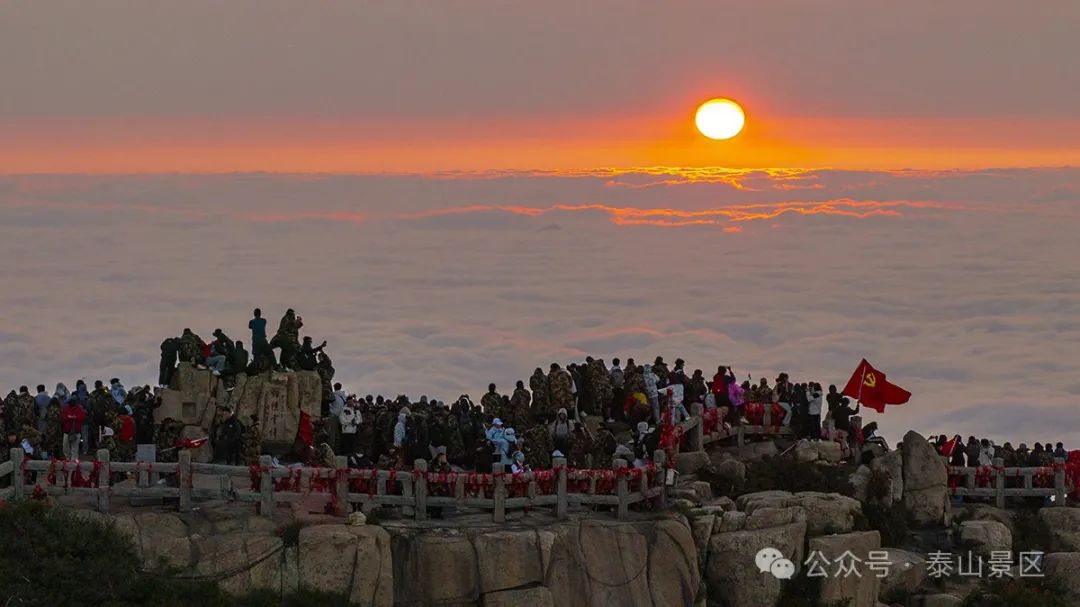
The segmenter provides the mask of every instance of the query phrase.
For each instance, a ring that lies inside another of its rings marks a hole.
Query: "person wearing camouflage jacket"
[[[562,409],[569,411],[575,409],[575,405],[573,393],[572,380],[568,372],[563,369],[556,363],[552,363],[548,377],[550,406],[555,410]]]
[[[524,386],[523,381],[517,381],[515,389],[504,414],[507,419],[504,420],[506,424],[512,427],[523,427],[528,423],[531,399],[530,393]]]
[[[484,413],[485,417],[489,417],[498,418],[502,416],[502,396],[496,390],[496,385],[493,383],[488,385],[488,392],[482,398],[480,403]]]

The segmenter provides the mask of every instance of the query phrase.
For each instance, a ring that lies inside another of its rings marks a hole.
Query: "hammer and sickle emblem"
[[[864,385],[868,387],[872,388],[876,386],[876,375],[871,372],[866,374],[864,381]]]

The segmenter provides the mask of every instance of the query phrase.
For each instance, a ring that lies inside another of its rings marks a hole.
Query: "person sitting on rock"
[[[178,357],[181,362],[186,362],[197,366],[203,363],[202,353],[205,342],[189,328],[185,328],[179,339],[178,348]]]

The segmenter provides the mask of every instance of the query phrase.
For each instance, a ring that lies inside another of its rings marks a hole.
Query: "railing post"
[[[17,501],[25,498],[25,479],[22,464],[25,457],[25,453],[22,447],[15,447],[10,449],[9,454],[13,466],[11,474],[12,474],[13,499]]]
[[[427,501],[428,491],[427,480],[428,462],[423,459],[417,459],[414,463],[414,474],[415,514],[416,520],[423,520],[427,519]]]
[[[762,428],[763,430],[768,427],[772,425],[771,421],[774,403],[766,402],[763,407]]]
[[[272,517],[274,514],[274,507],[272,469],[272,457],[269,455],[261,455],[259,458],[260,472],[260,514],[265,517]]]
[[[404,471],[408,474],[399,474],[396,478],[401,484],[401,496],[408,499],[407,504],[402,506],[402,516],[411,517],[415,515],[415,498],[413,478],[410,471]]]
[[[567,478],[566,459],[562,457],[553,458],[553,466],[556,471],[556,491],[557,495],[556,508],[556,518],[560,520],[565,519],[567,515],[568,504],[567,499]]]
[[[1065,458],[1055,458],[1055,467],[1054,480],[1055,492],[1054,505],[1059,506],[1066,506],[1067,494],[1065,484],[1065,470],[1064,466],[1065,462]]]
[[[618,498],[618,502],[616,514],[618,519],[622,519],[626,517],[628,513],[628,482],[626,474],[627,464],[627,460],[619,458],[614,461],[614,468],[616,476],[616,494]]]
[[[691,403],[691,418],[694,420],[695,424],[691,431],[689,438],[689,447],[691,451],[701,451],[704,447],[704,425],[703,421],[704,407],[702,403]]]
[[[180,512],[189,512],[191,508],[193,479],[192,474],[192,457],[190,449],[182,449],[178,454],[178,473],[179,499],[179,508]]]
[[[494,488],[493,492],[494,504],[494,522],[499,523],[505,522],[505,511],[506,493],[504,473],[504,464],[500,463],[494,463],[493,468]]]
[[[108,450],[104,449],[99,449],[96,454],[96,458],[99,463],[98,484],[98,510],[103,513],[108,513],[109,509],[109,500],[111,476],[110,471],[110,454]]]
[[[745,435],[745,426],[740,424],[736,429],[737,454],[742,455],[745,453],[745,446],[746,442]]]
[[[335,516],[346,516],[351,510],[350,504],[348,500],[349,475],[348,460],[348,456],[335,456],[335,492],[336,496],[335,511]]]
[[[995,504],[997,508],[1005,508],[1005,478],[1003,466],[1005,461],[1001,458],[993,458],[992,463],[995,475],[994,481],[995,495]]]
[[[659,481],[659,486],[660,490],[657,499],[657,507],[662,510],[667,508],[667,488],[666,477],[667,473],[666,462],[666,454],[664,450],[656,450],[653,457],[653,461]]]

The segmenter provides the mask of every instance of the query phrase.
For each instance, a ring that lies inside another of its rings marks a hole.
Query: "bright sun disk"
[[[732,138],[741,132],[745,123],[745,115],[741,107],[734,101],[724,98],[715,98],[705,102],[698,108],[695,118],[695,122],[698,129],[706,137],[717,140],[724,140]]]

